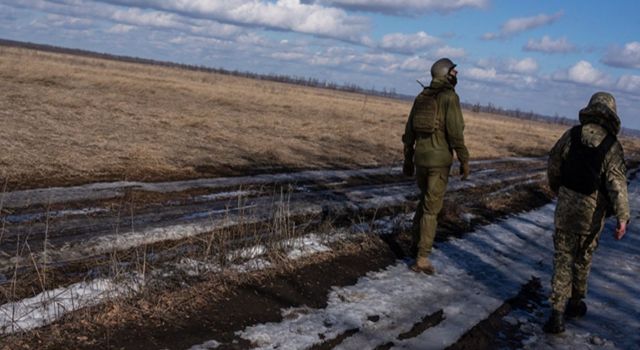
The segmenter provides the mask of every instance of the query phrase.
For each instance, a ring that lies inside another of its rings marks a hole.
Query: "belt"
[[[433,133],[430,133],[416,132],[415,135],[416,139],[427,139],[432,137]]]

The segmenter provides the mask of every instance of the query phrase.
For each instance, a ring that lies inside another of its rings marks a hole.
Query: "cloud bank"
[[[610,78],[604,73],[595,68],[589,61],[581,60],[566,70],[557,72],[553,75],[553,79],[557,81],[562,81],[594,86],[601,87],[607,87],[610,82]]]
[[[414,16],[434,12],[448,13],[468,7],[477,8],[485,8],[488,4],[489,0],[451,0],[447,1],[437,0],[307,0],[306,3],[311,3],[339,7],[347,10],[378,13],[390,15],[409,16]]]
[[[539,27],[551,24],[557,21],[563,16],[563,12],[561,11],[552,15],[544,14],[540,14],[535,16],[510,19],[503,23],[499,32],[495,33],[485,33],[481,38],[485,40],[490,40],[507,38],[519,33]]]
[[[621,68],[632,68],[636,69],[640,68],[640,42],[635,41],[626,44],[623,48],[618,47],[614,47],[610,48],[602,60],[602,62],[610,66]]]
[[[360,43],[366,41],[364,34],[369,31],[370,23],[368,19],[363,17],[350,15],[342,9],[327,7],[315,4],[303,3],[299,0],[279,0],[272,2],[254,0],[250,1],[238,0],[212,1],[190,0],[171,0],[163,1],[141,0],[95,0],[98,2],[113,5],[134,7],[143,10],[151,9],[180,15],[186,17],[197,19],[206,19],[234,25],[252,27],[260,27],[269,29],[289,31],[300,33],[332,38],[349,42]]]
[[[557,39],[553,39],[548,36],[544,36],[538,40],[534,39],[530,39],[527,43],[523,48],[524,51],[531,51],[547,53],[551,54],[560,53],[568,53],[576,51],[576,47],[568,41],[566,37],[562,37]]]
[[[401,53],[407,53],[411,54],[434,45],[441,41],[437,38],[422,31],[414,34],[391,33],[383,36],[379,45],[382,48],[389,51]]]

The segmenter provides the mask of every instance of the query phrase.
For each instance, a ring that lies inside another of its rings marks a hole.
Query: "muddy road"
[[[2,197],[2,231],[0,235],[0,274],[8,274],[17,269],[29,269],[37,263],[60,267],[67,263],[93,259],[119,251],[171,241],[178,241],[217,231],[260,223],[271,226],[283,220],[290,224],[287,235],[303,233],[308,225],[329,221],[335,225],[361,220],[365,221],[384,213],[395,212],[414,206],[416,198],[416,187],[413,180],[402,176],[399,168],[378,168],[374,169],[331,171],[308,171],[296,173],[158,183],[122,182],[92,184],[83,186],[29,190],[5,193]],[[545,162],[541,159],[514,158],[500,160],[472,162],[473,175],[469,181],[462,182],[452,176],[448,189],[450,193],[475,191],[485,196],[499,195],[524,184],[543,182],[545,175]],[[252,235],[261,235],[266,230],[255,228]]]
[[[401,175],[399,167],[356,170],[318,171],[158,183],[122,182],[93,184],[75,187],[39,189],[5,193],[2,198],[2,233],[0,237],[0,285],[8,301],[17,301],[51,289],[114,274],[114,269],[137,271],[146,264],[160,272],[196,250],[224,244],[220,254],[239,248],[301,236],[311,232],[325,232],[337,229],[384,233],[379,245],[365,245],[326,261],[289,268],[265,279],[225,282],[225,291],[199,286],[205,281],[200,277],[160,282],[169,288],[151,299],[164,301],[150,308],[145,298],[124,314],[109,312],[113,305],[91,309],[100,326],[85,322],[86,316],[74,316],[36,332],[36,338],[7,337],[14,348],[27,348],[35,343],[82,348],[145,348],[138,343],[140,335],[150,340],[150,348],[185,348],[213,337],[225,343],[221,348],[239,349],[252,347],[236,333],[256,323],[281,320],[280,309],[305,305],[318,308],[326,305],[328,292],[339,286],[351,285],[368,272],[389,266],[408,253],[407,219],[414,209],[417,196],[414,180]],[[508,215],[538,207],[551,199],[546,191],[546,160],[538,158],[512,158],[472,162],[472,177],[463,183],[456,175],[451,177],[438,231],[437,244]],[[378,221],[389,223],[394,216],[403,218],[405,226],[376,227]],[[438,324],[437,315],[419,324],[425,329]],[[480,336],[471,336],[458,345],[476,344]],[[318,348],[332,348],[336,345],[328,340]],[[77,342],[76,334],[82,334],[86,344]],[[166,319],[182,320],[168,327]],[[42,277],[46,266],[46,282]]]

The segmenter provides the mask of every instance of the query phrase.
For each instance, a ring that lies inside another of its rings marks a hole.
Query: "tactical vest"
[[[563,162],[561,166],[561,185],[565,187],[585,195],[590,195],[602,187],[603,181],[602,175],[603,171],[602,166],[606,155],[610,149],[617,140],[615,136],[608,134],[598,147],[588,147],[582,143],[582,126],[577,126],[572,128],[570,132],[571,142],[567,157]]]
[[[425,89],[416,98],[414,104],[414,110],[412,126],[414,131],[424,134],[430,134],[438,130],[439,124],[438,115],[437,90]]]

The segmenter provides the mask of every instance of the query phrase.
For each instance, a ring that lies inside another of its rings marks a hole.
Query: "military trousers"
[[[443,201],[449,177],[450,167],[434,168],[418,167],[416,169],[417,184],[420,191],[420,196],[413,220],[412,230],[413,248],[416,257],[427,257],[431,251],[436,233],[437,223],[437,217],[443,206]]]
[[[562,230],[556,230],[554,237],[554,270],[552,280],[552,290],[550,300],[553,309],[562,313],[565,309],[569,298],[580,299],[585,298],[587,291],[587,282],[591,266],[593,252],[597,248],[601,232],[603,227],[603,222],[594,226],[589,234],[583,234]]]

